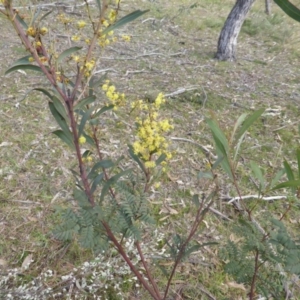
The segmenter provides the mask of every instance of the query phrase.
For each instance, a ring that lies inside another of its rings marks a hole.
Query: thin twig
[[[107,223],[103,221],[102,224],[104,227],[107,233],[108,238],[112,241],[117,250],[123,258],[132,271],[138,279],[139,281],[155,300],[160,300],[162,299],[158,297],[155,292],[149,285],[146,281],[141,274],[132,263],[130,259],[126,254],[121,244],[118,242]]]
[[[147,263],[145,259],[138,240],[135,244],[137,248],[137,249],[143,265],[145,269],[147,276],[153,287],[155,292],[160,299],[161,297],[161,296],[158,289],[156,282],[154,281],[152,275],[151,277],[151,273],[148,268]]]
[[[228,204],[230,204],[234,202],[235,201],[242,200],[257,199],[266,201],[270,201],[283,199],[287,199],[287,196],[282,196],[284,195],[278,196],[274,196],[264,197],[260,195],[244,195],[246,196],[236,197],[227,197],[227,196],[222,198],[222,200],[228,201]]]
[[[137,70],[131,71],[127,70],[125,74],[125,76],[128,76],[129,74],[133,74],[148,73],[152,73],[149,71],[147,71],[143,69],[141,70]]]
[[[209,207],[209,210],[213,212],[215,214],[219,216],[228,221],[231,221],[231,219],[227,216],[215,209],[211,207]]]
[[[181,94],[187,92],[199,89],[201,87],[199,86],[190,86],[192,87],[179,88],[178,90],[168,94],[165,94],[165,97],[173,97]]]
[[[185,252],[185,250],[187,246],[196,232],[199,226],[202,222],[205,216],[204,210],[204,204],[205,198],[201,203],[199,208],[198,208],[196,216],[193,224],[189,234],[184,243],[181,245],[174,264],[170,275],[168,280],[163,299],[166,299],[172,280],[178,265],[180,262]],[[206,205],[205,209],[209,210],[207,209],[212,205],[213,201],[211,201]]]

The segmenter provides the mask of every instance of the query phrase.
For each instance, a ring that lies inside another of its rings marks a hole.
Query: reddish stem
[[[255,287],[257,275],[259,267],[258,263],[260,262],[258,260],[259,256],[259,252],[260,251],[256,250],[255,259],[255,265],[254,274],[252,278],[251,286],[249,296],[249,300],[253,300],[255,297]]]
[[[74,115],[73,106],[73,102],[71,98],[70,98],[66,100],[70,122],[71,127],[77,156],[80,173],[81,178],[84,186],[85,192],[88,198],[88,200],[93,207],[95,206],[95,202],[93,194],[92,194],[85,167],[83,162],[79,144],[78,139],[77,125],[76,122]]]
[[[143,265],[144,267],[148,278],[151,283],[152,287],[153,287],[156,294],[159,298],[160,300],[161,298],[161,296],[156,283],[151,275],[151,273],[148,267],[147,263],[145,259],[142,251],[140,245],[139,241],[136,241],[135,244],[136,246],[140,257]]]
[[[119,242],[118,242],[107,223],[103,221],[102,224],[106,230],[108,236],[115,246],[120,254],[126,262],[130,268],[133,273],[135,274],[139,281],[155,300],[163,300],[158,296],[157,296],[155,292],[148,284],[143,277],[135,267],[132,263],[130,259],[126,254],[123,248]]]
[[[189,234],[189,235],[185,241],[180,247],[179,251],[172,269],[171,274],[168,280],[163,299],[166,299],[170,286],[172,280],[178,265],[180,262],[184,254],[186,248],[192,238],[195,234],[199,226],[202,222],[205,216],[205,213],[203,213],[204,202],[203,200],[200,206],[197,211],[196,217],[192,226],[192,228]],[[207,211],[210,206],[211,206],[213,202],[211,201],[206,207]]]
[[[103,160],[103,157],[100,150],[99,143],[97,136],[95,127],[93,125],[93,138],[96,145],[97,153],[100,160],[100,161]],[[110,187],[109,186],[109,190],[110,192],[112,197],[117,201],[116,196],[114,190]],[[105,180],[108,181],[109,179],[109,177],[106,170],[104,168],[102,169],[104,176]]]

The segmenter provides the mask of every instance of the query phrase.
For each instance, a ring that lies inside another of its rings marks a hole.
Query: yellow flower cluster
[[[130,42],[131,38],[131,36],[127,35],[123,35],[122,38],[125,42]]]
[[[49,30],[45,27],[43,27],[39,29],[39,33],[42,35],[45,35],[48,31]]]
[[[77,25],[78,29],[81,29],[85,27],[86,26],[86,22],[82,20],[81,20],[77,22]]]
[[[75,42],[80,41],[81,37],[80,39],[80,36],[76,35],[73,35],[71,38],[71,40]]]
[[[95,60],[90,60],[90,61],[85,63],[85,66],[88,71],[90,71],[94,68],[95,64]]]
[[[35,37],[36,35],[36,29],[34,27],[30,26],[30,28],[29,26],[26,32],[27,34],[28,35],[32,37]]]
[[[99,31],[98,45],[103,48],[103,47],[107,46],[113,42],[116,42],[117,40],[117,38],[116,37],[108,38],[114,34],[114,33],[115,32],[111,31],[106,34],[102,34],[102,30]],[[105,20],[103,24],[105,27],[106,25]],[[106,23],[108,24],[107,26],[110,24]]]
[[[91,75],[91,71],[94,69],[95,65],[95,63],[96,63],[94,59],[90,59],[92,60],[85,62],[83,66],[80,67],[80,70],[84,70],[84,75],[85,77],[89,77]],[[80,62],[78,61],[80,61],[80,57],[74,57],[73,55],[73,60]]]
[[[78,63],[80,60],[80,56],[76,55],[73,55],[71,56],[74,61]]]
[[[86,142],[86,138],[84,136],[80,136],[78,139],[79,144],[81,144],[81,145],[85,143]]]
[[[116,21],[117,15],[117,11],[112,9],[112,11],[111,9],[108,15],[108,16],[110,23],[114,23]]]
[[[164,135],[164,134],[174,128],[167,119],[162,120],[158,120],[158,111],[162,105],[165,101],[164,97],[161,92],[157,97],[154,103],[146,103],[141,100],[136,101],[132,104],[132,108],[140,110],[146,114],[144,118],[137,117],[136,120],[137,126],[138,124],[137,135],[136,133],[138,139],[134,142],[133,146],[135,154],[140,156],[145,163],[146,168],[155,168],[155,163],[152,159],[153,154],[160,156],[161,154],[165,154],[167,160],[171,159],[172,155],[168,150],[168,144]]]
[[[109,36],[112,36],[114,33],[114,31],[110,31],[106,34],[102,34],[103,30],[101,29],[98,33],[99,38],[98,39],[98,43],[100,47],[104,47],[108,45],[113,42],[114,42],[118,41],[116,37],[112,37],[110,40]],[[113,10],[113,9],[109,11],[108,15],[108,19],[103,19],[102,21],[102,25],[106,28],[115,23],[117,16],[117,10]]]
[[[116,110],[120,107],[125,105],[126,103],[125,95],[126,94],[117,92],[115,86],[111,85],[109,80],[106,80],[102,87],[102,90],[106,92],[106,95],[110,102],[110,104],[114,105],[114,110]]]
[[[93,161],[93,160],[92,156],[88,155],[90,156],[84,157],[83,156],[82,160],[84,163],[88,163]]]
[[[72,18],[67,17],[64,13],[62,13],[58,15],[58,21],[63,24],[65,25],[69,24],[73,21]]]
[[[42,45],[43,44],[39,41],[37,41],[32,44],[36,47],[41,47]]]

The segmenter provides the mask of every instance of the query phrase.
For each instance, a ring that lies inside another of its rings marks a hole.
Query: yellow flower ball
[[[86,142],[86,138],[84,136],[80,136],[78,140],[79,144],[84,144]]]
[[[124,41],[129,42],[130,42],[131,38],[131,36],[127,35],[123,35],[122,38]]]
[[[36,36],[36,29],[34,27],[30,26],[29,28],[28,26],[27,32],[26,30],[27,35],[34,37]]]
[[[49,30],[45,27],[43,27],[39,29],[39,33],[42,35],[45,35],[48,31]]]
[[[80,41],[80,37],[75,35],[71,37],[71,40],[77,42],[75,41]]]
[[[86,22],[82,20],[81,20],[77,22],[77,27],[80,29],[84,28],[86,26]]]

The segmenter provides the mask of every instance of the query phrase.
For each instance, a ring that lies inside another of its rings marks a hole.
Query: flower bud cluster
[[[125,106],[126,102],[125,94],[117,92],[115,86],[110,84],[110,80],[106,80],[102,87],[102,90],[105,91],[107,97],[110,102],[110,104],[114,105],[114,110],[117,110],[119,107],[124,106]]]
[[[142,117],[136,117],[137,131],[136,135],[138,139],[133,143],[134,153],[139,156],[144,161],[147,168],[155,168],[155,161],[153,161],[153,155],[155,154],[158,156],[165,154],[167,160],[171,159],[172,155],[168,148],[168,143],[165,137],[165,134],[170,131],[173,127],[168,119],[159,120],[158,112],[162,104],[165,103],[165,98],[161,92],[157,97],[153,103],[147,103],[141,100],[138,100],[132,103],[132,109],[137,109],[143,113],[141,113]]]

